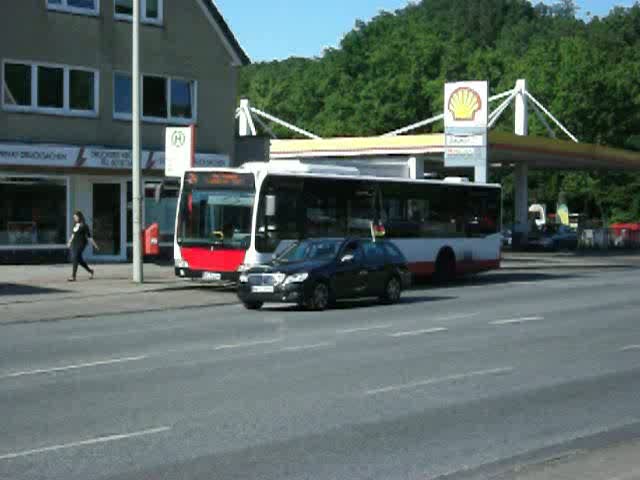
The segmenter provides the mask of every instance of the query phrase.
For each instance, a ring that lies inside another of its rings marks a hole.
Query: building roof
[[[491,163],[501,163],[505,164],[524,163],[533,167],[564,169],[579,169],[600,168],[622,170],[640,170],[640,152],[636,152],[597,145],[531,136],[524,137],[492,130],[489,134],[489,159]],[[435,157],[444,153],[444,134],[434,134],[392,136],[386,137],[368,137],[278,140],[271,140],[271,159],[312,158],[340,158],[425,155]]]
[[[216,4],[214,0],[197,0],[209,15],[215,29],[222,39],[227,49],[234,60],[234,64],[241,66],[247,65],[252,62],[238,41]]]

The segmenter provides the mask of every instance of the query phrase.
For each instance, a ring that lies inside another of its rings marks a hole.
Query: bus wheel
[[[442,250],[439,254],[436,261],[434,277],[438,283],[446,283],[451,281],[455,278],[456,268],[455,255],[452,250],[447,248]]]
[[[402,286],[400,280],[396,276],[392,276],[387,282],[383,293],[380,298],[381,302],[385,304],[390,304],[397,303],[400,299],[402,291]]]
[[[249,301],[247,302],[243,302],[244,307],[249,310],[258,310],[262,308],[263,304],[263,302],[259,301]]]
[[[328,286],[324,283],[318,283],[315,287],[309,300],[308,305],[311,310],[321,311],[326,310],[330,303],[330,294]]]

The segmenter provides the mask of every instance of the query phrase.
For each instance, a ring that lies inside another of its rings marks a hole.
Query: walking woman
[[[72,276],[67,280],[71,282],[76,281],[76,277],[78,265],[82,266],[90,275],[90,279],[93,279],[94,275],[94,271],[87,264],[83,258],[83,252],[86,247],[88,242],[90,242],[95,250],[99,250],[99,248],[92,237],[89,228],[86,224],[84,216],[81,211],[76,211],[73,216],[74,221],[73,232],[68,242],[68,246],[71,251],[72,263]]]

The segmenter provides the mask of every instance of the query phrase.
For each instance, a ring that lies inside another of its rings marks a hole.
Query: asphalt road
[[[496,272],[442,288],[422,288],[406,293],[401,304],[382,307],[371,301],[351,302],[322,314],[272,306],[260,312],[246,312],[239,305],[49,322],[0,325],[0,479],[20,479],[419,479],[488,476],[493,469],[568,450],[577,439],[591,439],[604,445],[621,435],[640,438],[640,269],[619,269],[602,271]]]

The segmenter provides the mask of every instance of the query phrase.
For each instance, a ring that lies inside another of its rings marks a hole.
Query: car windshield
[[[288,263],[299,262],[307,260],[329,260],[336,257],[342,242],[341,240],[306,240],[294,243],[284,250],[281,254],[277,256],[276,260],[280,262],[284,262]]]

